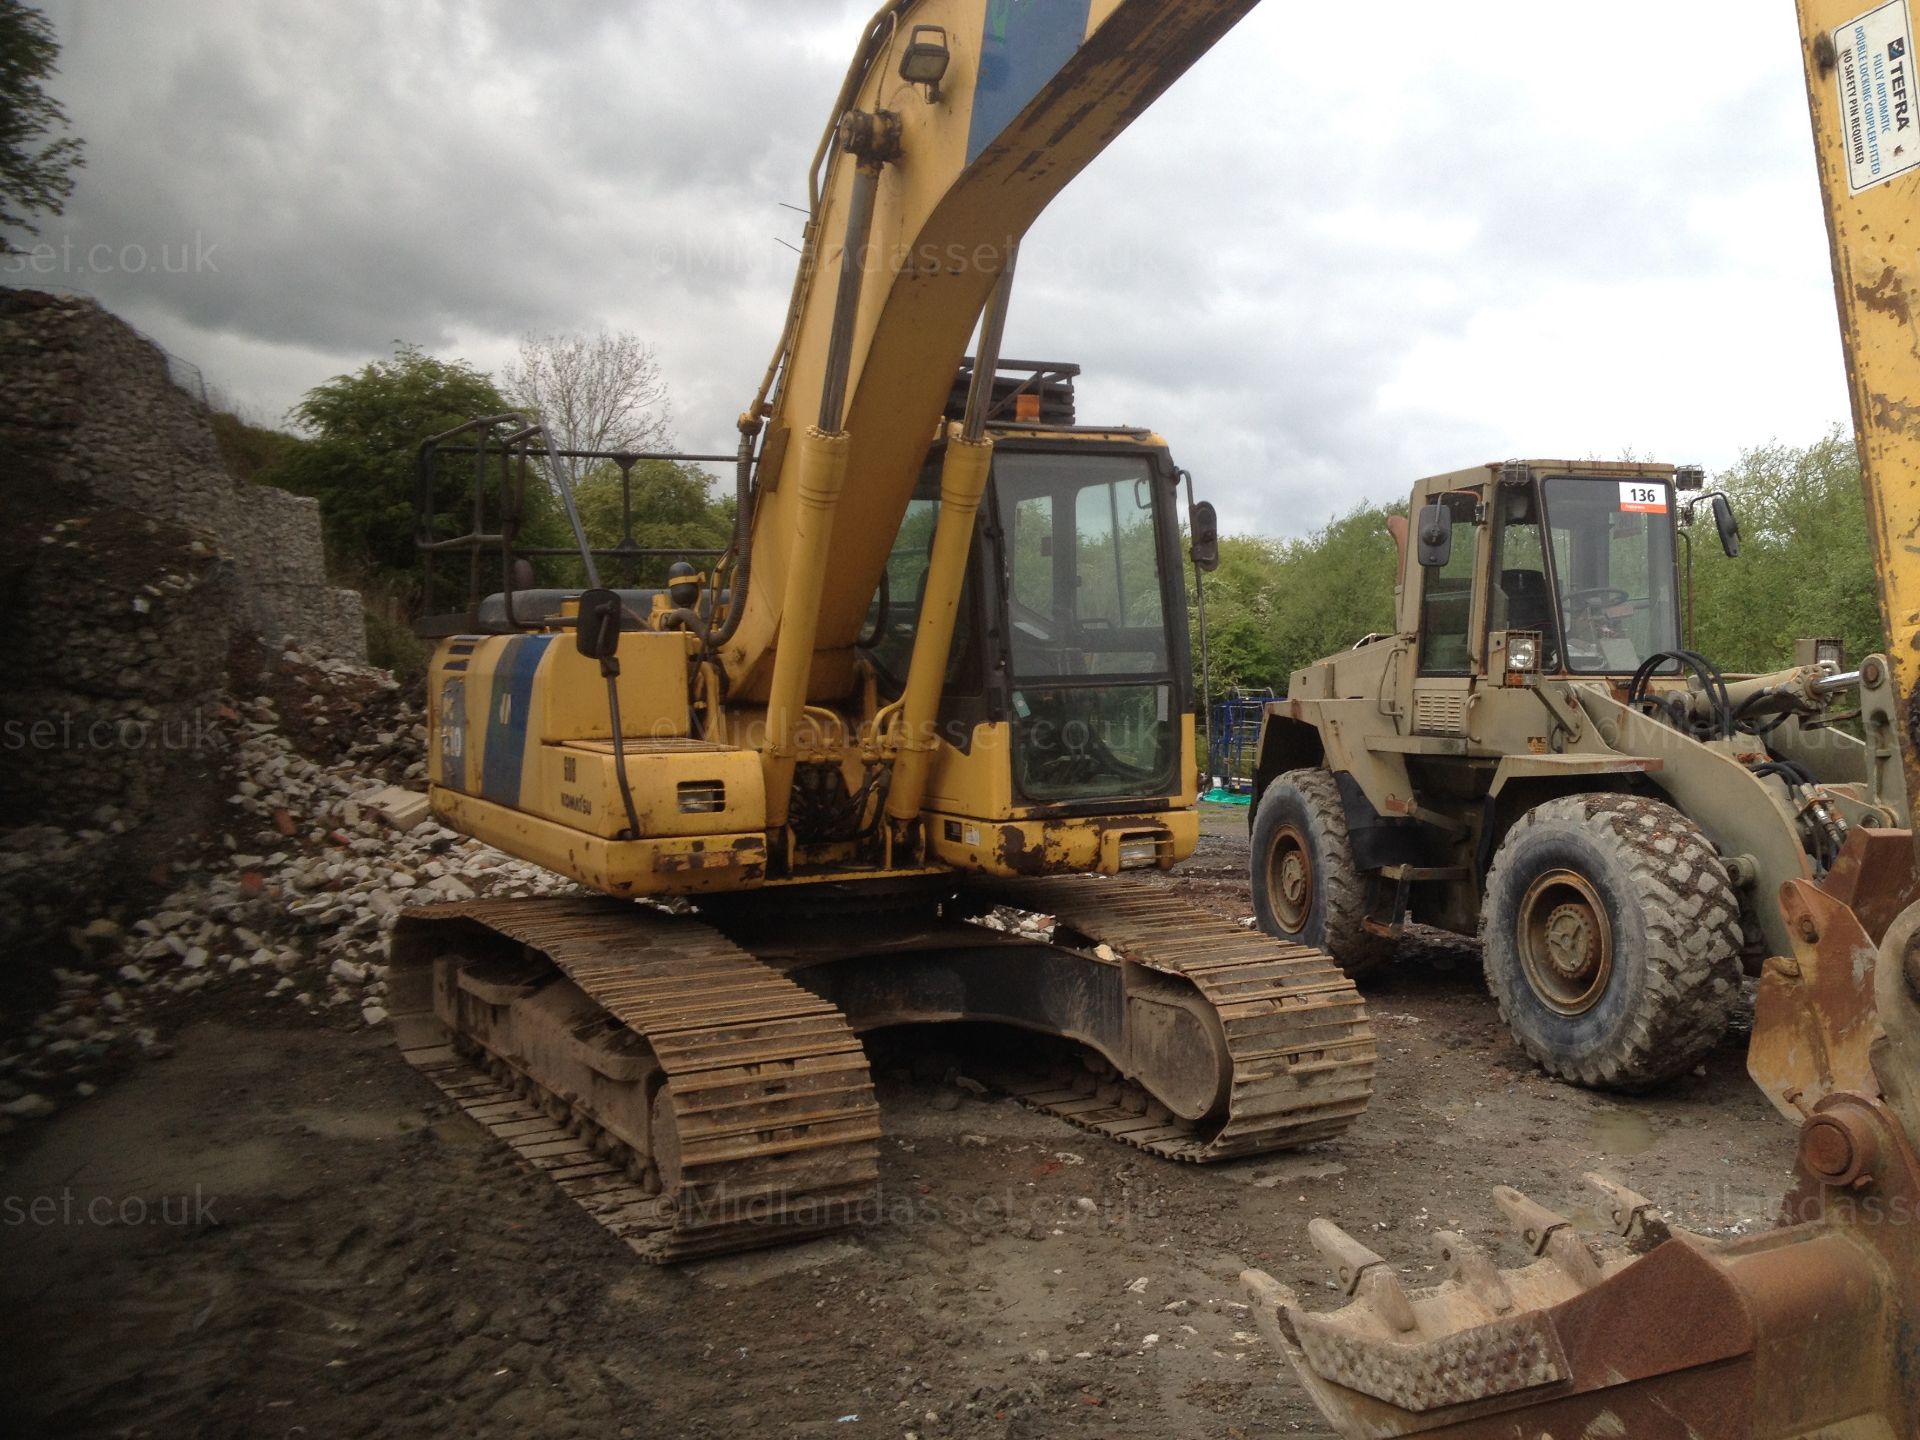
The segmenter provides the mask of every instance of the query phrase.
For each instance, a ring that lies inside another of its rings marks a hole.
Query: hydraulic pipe
[[[941,476],[941,500],[908,674],[897,721],[899,747],[888,792],[887,815],[898,824],[919,816],[938,739],[936,723],[977,514],[990,473],[994,444],[985,432],[1009,305],[1015,255],[1011,253],[984,313],[964,421],[949,429]]]
[[[991,467],[993,444],[991,438],[968,439],[961,426],[952,426],[948,437],[941,476],[941,502],[908,675],[896,724],[899,746],[888,794],[887,814],[898,823],[919,816],[938,738],[936,724],[975,520]]]
[[[992,399],[1010,303],[1013,276],[1018,257],[1018,242],[1009,247],[1005,264],[985,309],[965,411],[963,433],[966,440],[976,442],[983,438]]]
[[[842,251],[840,276],[818,416],[818,428],[829,435],[841,432],[853,347],[853,338],[865,268],[865,253],[870,235],[881,165],[876,161],[862,160],[856,170],[850,197],[846,241]]]
[[[835,513],[846,478],[849,438],[845,432],[831,434],[813,426],[802,434],[797,475],[798,503],[785,583],[782,632],[776,651],[767,716],[768,735],[763,757],[768,829],[777,830],[787,823],[798,750],[798,733],[805,709],[819,620],[819,601],[825,578]]]
[[[851,112],[840,129],[848,150],[857,157],[841,260],[841,270],[820,402],[818,424],[804,432],[799,445],[796,507],[783,596],[781,630],[769,692],[766,747],[763,754],[768,828],[776,831],[787,825],[797,759],[799,731],[806,709],[835,517],[846,477],[850,442],[842,420],[880,172],[885,161],[898,156],[897,119]]]

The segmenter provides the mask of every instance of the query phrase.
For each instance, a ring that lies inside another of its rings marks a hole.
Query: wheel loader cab
[[[1506,466],[1495,479],[1469,486],[1460,475],[1426,482],[1414,492],[1414,510],[1452,533],[1412,567],[1418,588],[1412,616],[1419,676],[1481,676],[1496,664],[1508,673],[1631,676],[1648,657],[1680,649],[1673,472],[1657,467],[1584,467],[1556,465]]]

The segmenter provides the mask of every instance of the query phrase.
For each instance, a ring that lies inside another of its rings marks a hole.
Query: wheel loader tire
[[[1724,1035],[1741,989],[1739,904],[1724,865],[1696,825],[1671,806],[1638,796],[1579,795],[1544,803],[1522,817],[1499,846],[1486,883],[1480,927],[1487,981],[1514,1036],[1539,1066],[1558,1078],[1595,1089],[1646,1089],[1692,1068]]]
[[[1352,853],[1344,810],[1334,776],[1326,769],[1301,769],[1283,773],[1267,786],[1255,815],[1251,846],[1251,885],[1257,924],[1269,935],[1329,951],[1349,977],[1358,977],[1391,958],[1394,942],[1364,929],[1371,875],[1359,869]]]

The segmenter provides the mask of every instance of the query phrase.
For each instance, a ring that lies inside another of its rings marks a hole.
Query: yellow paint
[[[1888,630],[1898,696],[1909,697],[1920,687],[1920,518],[1920,169],[1854,195],[1849,192],[1847,120],[1827,39],[1872,8],[1863,0],[1799,0],[1798,8],[1819,170],[1828,219],[1838,301],[1884,621]],[[1920,795],[1920,756],[1902,746],[1909,795]]]
[[[620,841],[584,834],[576,829],[436,786],[429,791],[434,814],[445,824],[525,860],[615,896],[686,894],[757,887],[764,879],[767,851],[764,833],[727,834]]]
[[[751,751],[704,746],[697,742],[634,741],[626,747],[626,771],[643,837],[708,835],[765,829],[765,809],[760,756]],[[611,840],[630,827],[620,792],[611,740],[540,746],[538,784],[523,785],[523,809],[584,833]],[[725,805],[721,811],[687,810],[682,804],[682,786],[704,793],[714,785],[721,787]]]
[[[691,635],[676,633],[625,633],[618,648],[621,673],[618,680],[624,737],[657,740],[689,734],[688,665],[699,646]],[[580,655],[569,636],[561,636],[547,651],[534,690],[535,713],[529,730],[545,741],[610,739],[612,733],[606,686],[597,662]]]

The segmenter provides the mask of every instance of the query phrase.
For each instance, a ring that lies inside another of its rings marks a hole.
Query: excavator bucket
[[[1813,922],[1800,960],[1828,965],[1838,1024],[1810,1046],[1804,1017],[1782,1003],[1761,1008],[1754,1050],[1774,1059],[1802,1119],[1797,1182],[1773,1231],[1721,1242],[1674,1229],[1649,1200],[1597,1176],[1588,1176],[1608,1228],[1584,1235],[1568,1219],[1505,1187],[1493,1198],[1530,1259],[1507,1270],[1459,1234],[1434,1236],[1448,1278],[1436,1287],[1407,1289],[1388,1261],[1324,1220],[1309,1232],[1350,1302],[1333,1313],[1314,1313],[1263,1271],[1243,1276],[1263,1332],[1344,1436],[1427,1436],[1498,1440],[1625,1437],[1629,1440],[1909,1440],[1920,1433],[1920,1166],[1911,1141],[1920,1107],[1920,905],[1899,916],[1876,949],[1847,908],[1794,881],[1782,903]]]

